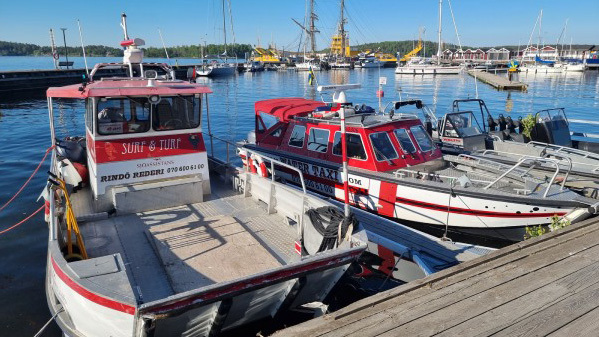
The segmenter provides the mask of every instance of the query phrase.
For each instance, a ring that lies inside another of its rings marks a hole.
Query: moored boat
[[[366,238],[354,220],[344,217],[343,212],[329,202],[262,176],[229,172],[225,184],[210,166],[202,134],[202,112],[208,114],[208,87],[192,82],[133,76],[47,89],[53,149],[49,183],[46,189],[49,233],[47,264],[46,291],[49,309],[66,336],[167,336],[180,335],[209,336],[313,302],[322,301],[348,268],[366,248]],[[85,136],[57,141],[54,125],[54,103],[67,99],[85,100]],[[126,58],[123,63],[139,69],[139,63]],[[262,156],[264,161],[284,166],[282,162]],[[303,179],[302,172],[297,170],[299,180]]]
[[[524,227],[532,225],[548,225],[555,214],[575,222],[596,213],[596,200],[585,198],[559,185],[530,176],[520,176],[472,172],[473,162],[457,156],[444,158],[439,148],[435,145],[416,115],[399,114],[392,111],[384,115],[378,114],[370,107],[348,103],[343,92],[348,86],[329,86],[321,89],[336,91],[332,104],[298,98],[282,98],[256,102],[255,108],[256,130],[248,139],[247,149],[258,151],[299,168],[306,174],[309,188],[319,193],[341,199],[340,181],[340,125],[339,110],[343,108],[347,123],[350,182],[353,205],[418,228],[439,227],[461,232],[516,241],[523,239]],[[294,179],[287,176],[289,183]]]

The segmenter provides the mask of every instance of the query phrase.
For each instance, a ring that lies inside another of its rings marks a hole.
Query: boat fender
[[[72,162],[72,164],[75,169],[79,175],[81,179],[82,183],[87,183],[89,180],[89,174],[87,166],[83,164],[75,162]]]

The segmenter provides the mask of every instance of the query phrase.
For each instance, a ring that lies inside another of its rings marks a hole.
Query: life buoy
[[[261,176],[265,178],[269,177],[269,172],[266,165],[263,160],[261,156],[254,154],[252,156],[255,163],[254,166],[255,173],[257,173]]]
[[[53,53],[52,55],[55,60],[58,60],[59,58],[59,56],[57,52],[53,52]]]

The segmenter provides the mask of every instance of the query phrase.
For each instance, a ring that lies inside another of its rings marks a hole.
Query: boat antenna
[[[58,63],[59,55],[56,48],[55,41],[54,32],[52,28],[50,29],[49,29],[51,44],[51,48],[53,61],[54,63],[55,69],[59,69]]]
[[[89,74],[90,75],[87,61],[85,48],[84,45],[82,34],[82,29],[80,24],[80,20],[78,18],[77,22],[79,31],[80,39],[83,55],[86,72],[88,78],[89,78]]]
[[[123,29],[124,35],[124,40],[128,40],[129,38],[127,28],[126,17],[127,17],[125,13],[122,13],[121,16],[121,24],[120,24]]]
[[[159,35],[165,52],[167,60],[168,60],[169,65],[171,65],[170,58],[166,47],[164,42],[162,34],[160,28],[158,28]]]

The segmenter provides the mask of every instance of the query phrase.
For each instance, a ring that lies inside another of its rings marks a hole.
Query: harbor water
[[[478,97],[485,100],[491,113],[496,117],[501,113],[514,119],[542,109],[564,107],[570,119],[591,121],[588,123],[571,123],[571,130],[577,132],[599,134],[599,72],[553,74],[522,74],[515,79],[528,84],[528,92],[503,92],[481,83],[475,84],[474,78],[468,75],[428,76],[395,75],[393,68],[324,71],[316,73],[317,84],[361,83],[363,88],[347,92],[349,100],[355,104],[366,104],[377,108],[379,103],[376,97],[380,77],[387,77],[387,83],[384,87],[383,107],[390,100],[407,99],[422,99],[438,116],[450,111],[453,99]],[[47,227],[41,213],[29,221],[0,236],[0,336],[33,336],[50,317],[46,302],[44,287],[46,256]],[[211,128],[214,135],[233,141],[245,139],[254,126],[254,103],[258,100],[282,97],[299,97],[330,100],[330,96],[321,96],[309,82],[307,72],[281,71],[267,71],[256,73],[245,73],[225,78],[201,78],[197,81],[210,86],[214,92],[210,97]],[[13,196],[37,166],[51,142],[49,133],[47,103],[43,95],[39,97],[12,99],[5,97],[0,98],[0,190],[0,207]],[[21,195],[0,213],[0,231],[12,226],[40,207],[43,203],[37,200],[45,184],[48,162],[46,162]],[[83,135],[83,103],[64,102],[56,105],[56,129],[60,137]],[[0,70],[42,69],[51,67],[51,59],[46,57],[0,57]],[[119,58],[89,58],[89,64],[119,61]],[[59,336],[60,332],[53,324],[43,336]],[[175,61],[179,64],[194,64],[199,60],[184,59]],[[83,66],[82,58],[73,58],[77,66]],[[148,63],[165,59],[147,59]],[[204,121],[204,132],[208,124]],[[223,148],[216,146],[216,152]]]

